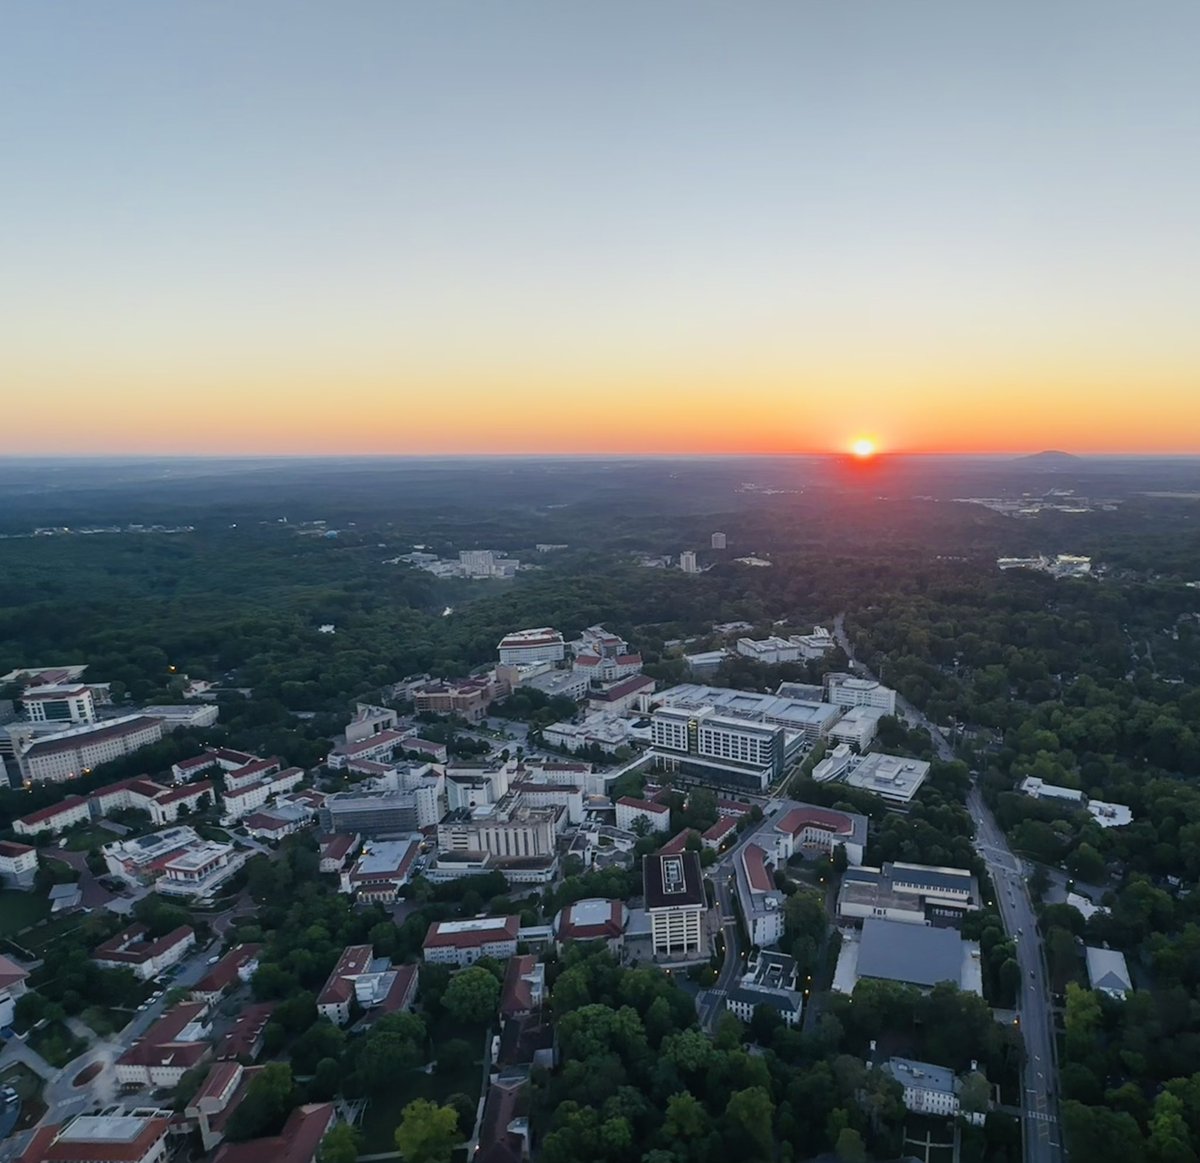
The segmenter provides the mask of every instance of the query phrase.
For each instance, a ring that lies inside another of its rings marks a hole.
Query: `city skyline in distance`
[[[707,455],[843,453],[868,438],[884,453],[1179,454],[1200,453],[1200,339],[1191,317],[1200,266],[1200,158],[1185,146],[1200,130],[1190,48],[1200,31],[1200,9],[1175,0],[1138,13],[1110,1],[979,11],[939,2],[862,13],[819,4],[763,4],[750,13],[616,3],[601,10],[404,8],[366,0],[353,14],[265,2],[230,11],[183,5],[155,11],[120,3],[98,14],[33,5],[9,15],[10,63],[0,81],[9,128],[11,179],[0,194],[9,232],[0,284],[6,455]]]

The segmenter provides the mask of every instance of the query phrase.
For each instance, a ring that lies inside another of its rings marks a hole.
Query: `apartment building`
[[[643,891],[645,907],[650,919],[653,955],[656,959],[692,961],[706,958],[705,921],[707,906],[699,855],[693,851],[670,855],[654,854],[643,857]]]
[[[472,964],[481,957],[490,957],[503,960],[516,955],[521,918],[515,915],[503,917],[489,917],[435,922],[430,925],[423,944],[424,961],[435,964],[447,964],[461,968]]]
[[[34,847],[12,841],[0,841],[0,885],[8,889],[28,890],[33,889],[38,865],[38,853]]]
[[[752,842],[743,846],[735,860],[735,871],[738,899],[752,945],[767,947],[776,945],[783,936],[784,921],[783,910],[785,896],[775,885],[773,855],[758,844]]]
[[[164,733],[161,720],[139,715],[132,715],[98,724],[87,724],[23,744],[17,752],[17,762],[25,783],[50,782],[64,782],[89,772],[97,765],[132,754],[140,748],[159,741]]]
[[[214,1006],[227,991],[249,981],[258,967],[258,957],[263,945],[257,943],[245,943],[234,947],[222,956],[200,979],[191,989],[190,999]]]

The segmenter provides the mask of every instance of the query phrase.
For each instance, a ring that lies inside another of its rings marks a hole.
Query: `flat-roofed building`
[[[761,792],[782,774],[790,747],[782,727],[718,713],[711,708],[660,707],[651,715],[651,735],[655,761],[669,769],[676,769],[703,782]]]
[[[409,790],[351,791],[329,795],[318,812],[322,831],[328,833],[347,833],[370,837],[406,835],[437,824],[439,817],[437,789],[433,784]]]
[[[149,1108],[141,1108],[127,1111],[117,1107],[101,1114],[81,1114],[64,1124],[42,1124],[33,1131],[32,1136],[16,1159],[16,1163],[165,1163],[169,1154],[169,1132],[174,1112]]]
[[[520,922],[519,915],[432,922],[423,943],[423,956],[426,962],[464,967],[472,964],[482,956],[504,959],[516,955]]]
[[[842,920],[859,921],[872,917],[912,924],[947,926],[960,926],[965,913],[979,908],[979,891],[974,876],[967,870],[887,861],[881,868],[861,867],[847,869],[843,875],[837,903],[837,915]]]
[[[931,764],[919,759],[875,753],[870,753],[852,766],[842,779],[847,785],[873,792],[892,805],[900,806],[909,804],[928,776]]]
[[[566,810],[559,806],[537,807],[526,806],[514,797],[509,804],[507,798],[501,804],[480,806],[472,811],[462,809],[448,814],[437,826],[437,844],[440,852],[483,852],[499,858],[543,858],[553,856],[556,850],[556,839],[566,822]]]
[[[884,717],[884,713],[880,708],[867,706],[856,706],[846,710],[842,717],[829,728],[828,737],[836,743],[845,743],[863,753],[875,738],[880,720]]]
[[[903,1100],[906,1108],[914,1113],[942,1117],[953,1117],[959,1113],[959,1083],[953,1071],[942,1066],[892,1056],[880,1069],[903,1085]]]
[[[705,939],[705,919],[707,905],[699,854],[686,852],[669,855],[653,854],[643,857],[643,892],[646,911],[650,920],[653,955],[657,958],[667,960],[695,961],[706,956]]]
[[[453,714],[461,716],[469,722],[477,723],[483,720],[492,701],[503,693],[489,679],[467,679],[425,683],[415,688],[412,694],[415,710],[419,713]]]
[[[359,901],[390,903],[396,900],[400,890],[410,879],[420,848],[420,836],[406,840],[388,841],[373,841],[365,846],[362,853],[351,869],[341,872],[340,885],[341,891],[352,895]]]
[[[827,701],[839,707],[849,708],[857,706],[867,706],[880,709],[887,715],[894,715],[896,707],[896,692],[875,680],[859,678],[843,673],[831,672],[823,676]]]
[[[162,863],[162,874],[155,883],[155,891],[161,894],[193,898],[197,902],[207,900],[247,862],[252,853],[218,841],[200,840]]]
[[[207,702],[196,704],[151,705],[141,708],[142,713],[163,720],[165,730],[171,731],[178,727],[201,728],[216,725],[219,715],[219,708],[216,703]]]
[[[93,723],[96,717],[93,693],[87,685],[77,683],[30,686],[19,697],[30,722],[58,722],[80,724]]]
[[[543,661],[556,662],[565,659],[565,642],[561,633],[549,627],[542,627],[513,632],[506,635],[498,644],[498,660],[502,665],[515,665]]]
[[[599,898],[588,898],[565,905],[556,915],[553,924],[555,938],[560,948],[570,942],[603,941],[610,952],[618,953],[623,945],[625,931],[629,921],[629,910],[622,900]]]
[[[777,952],[761,951],[747,967],[747,971],[726,997],[726,1008],[744,1022],[750,1022],[759,1006],[775,1011],[787,1026],[796,1027],[802,1018],[804,994],[798,987],[798,973],[795,959]]]

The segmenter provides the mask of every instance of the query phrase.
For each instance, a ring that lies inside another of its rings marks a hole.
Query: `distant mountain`
[[[1033,466],[1051,468],[1066,467],[1079,462],[1081,458],[1073,454],[1057,450],[1046,450],[1017,458],[1017,463],[1024,463]]]

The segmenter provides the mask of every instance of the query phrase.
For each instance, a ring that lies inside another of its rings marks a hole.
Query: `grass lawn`
[[[118,1033],[135,1015],[137,1011],[101,1006],[92,1006],[85,1009],[79,1016],[99,1037],[103,1038]]]
[[[35,893],[16,890],[0,890],[0,937],[11,937],[23,929],[36,924],[50,914],[50,900]]]
[[[395,1150],[394,1131],[407,1104],[419,1097],[442,1103],[453,1094],[462,1093],[476,1104],[480,1095],[483,1043],[482,1031],[477,1027],[455,1029],[448,1023],[434,1031],[440,1040],[464,1036],[469,1032],[469,1042],[479,1050],[471,1061],[455,1071],[426,1073],[418,1069],[404,1077],[392,1091],[369,1100],[360,1127],[363,1137],[362,1153],[367,1154]],[[435,1058],[437,1041],[433,1044]]]
[[[66,848],[71,851],[84,852],[121,839],[120,835],[108,829],[97,826],[88,826],[68,836]],[[136,830],[131,830],[130,835],[136,834]]]
[[[64,935],[79,928],[85,917],[78,914],[63,916],[47,921],[22,939],[22,943],[39,957],[45,958],[55,945]]]
[[[232,838],[227,831],[213,824],[193,822],[192,826],[201,838],[226,843],[232,842]]]
[[[74,1037],[64,1023],[52,1022],[29,1034],[28,1044],[52,1066],[60,1068],[87,1049],[87,1043]]]

